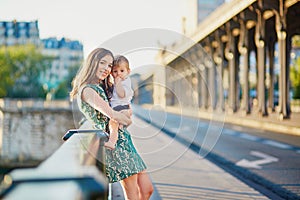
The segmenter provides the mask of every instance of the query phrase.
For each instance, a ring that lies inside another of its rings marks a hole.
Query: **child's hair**
[[[125,62],[127,65],[127,70],[130,70],[129,63],[128,59],[124,56],[122,55],[119,55],[115,56],[113,63],[113,66],[118,66],[120,63]]]

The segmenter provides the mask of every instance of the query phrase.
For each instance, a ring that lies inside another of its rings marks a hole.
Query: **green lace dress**
[[[146,169],[146,166],[142,159],[136,150],[132,141],[130,134],[125,127],[122,131],[119,128],[118,135],[118,139],[116,144],[116,148],[113,150],[106,149],[106,159],[105,157],[106,165],[106,174],[108,178],[109,182],[116,182],[124,179],[130,176],[138,173]],[[93,124],[94,128],[99,129],[105,131],[109,121],[109,118],[98,111],[85,102],[83,101],[79,101],[79,107],[81,111],[85,116]],[[89,84],[84,87],[89,87],[95,90],[99,95],[102,98],[108,103],[108,99],[102,87],[98,85]]]

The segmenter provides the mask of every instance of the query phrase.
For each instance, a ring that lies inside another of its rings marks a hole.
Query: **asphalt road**
[[[279,133],[264,132],[259,130],[242,127],[210,121],[203,120],[164,112],[163,110],[146,110],[140,107],[134,106],[133,109],[135,115],[150,123],[189,147],[198,153],[203,157],[210,160],[227,171],[234,175],[272,199],[300,199],[300,146],[295,145],[299,137],[291,136],[284,136],[284,142],[277,140]]]

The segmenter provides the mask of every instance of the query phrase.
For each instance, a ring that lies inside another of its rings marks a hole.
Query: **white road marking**
[[[240,136],[241,138],[253,141],[257,141],[261,139],[260,138],[256,136],[248,135],[250,134],[241,133]]]
[[[266,140],[262,142],[262,143],[270,145],[276,147],[284,149],[290,149],[294,148],[290,145],[274,141],[270,140]]]
[[[257,151],[251,151],[250,154],[257,157],[261,158],[262,159],[252,161],[246,160],[248,159],[243,159],[237,162],[236,165],[239,166],[247,168],[261,169],[262,168],[261,164],[262,165],[274,162],[278,162],[280,160],[277,158],[264,153]]]
[[[233,136],[238,134],[234,131],[232,130],[225,129],[223,132],[224,134]]]

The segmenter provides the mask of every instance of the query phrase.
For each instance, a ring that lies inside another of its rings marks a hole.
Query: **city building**
[[[189,36],[195,33],[196,30],[198,25],[210,14],[218,7],[226,1],[224,0],[190,0],[192,1],[187,1],[185,2],[184,13],[182,19],[182,31],[185,35]]]
[[[80,65],[83,59],[83,46],[80,42],[76,40],[72,40],[64,38],[58,39],[53,37],[53,38],[42,39],[43,49],[43,54],[50,56],[55,58],[52,62],[52,67],[51,65],[43,76],[42,79],[47,89],[54,89],[68,76],[70,67],[76,66]]]
[[[225,2],[223,1],[225,0],[197,0],[197,6],[198,10],[197,14],[198,14],[197,18],[197,22],[198,24],[200,23],[210,14],[218,7]]]
[[[300,25],[299,20],[295,20],[299,15],[300,1],[280,1],[264,0],[260,1],[250,0],[233,0],[221,5],[206,17],[197,27],[196,31],[191,34],[186,34],[194,43],[182,40],[169,47],[165,47],[158,55],[158,62],[172,69],[165,72],[167,79],[165,85],[172,90],[171,98],[176,99],[181,97],[180,101],[166,101],[161,105],[178,107],[179,105],[190,106],[197,105],[200,109],[211,112],[226,112],[233,115],[237,113],[248,115],[254,114],[264,118],[277,112],[277,118],[281,120],[291,118],[291,113],[295,111],[291,105],[293,104],[291,90],[296,91],[295,88],[291,88],[290,65],[297,56],[296,48],[292,44],[294,37],[300,36]],[[184,80],[188,81],[192,87],[183,85]],[[160,95],[168,95],[163,90]],[[194,10],[195,4],[191,9],[192,14]],[[192,100],[185,96],[193,96]],[[177,76],[180,71],[182,77]]]
[[[0,46],[6,45],[4,46],[21,45],[30,43],[32,44],[39,45],[40,43],[39,32],[38,25],[38,21],[33,21],[27,22],[23,21],[19,21],[13,20],[15,21],[0,21]]]
[[[29,44],[33,44],[36,46],[41,48],[43,54],[48,56],[52,56],[54,59],[50,66],[48,68],[45,73],[41,74],[40,81],[42,85],[44,85],[46,90],[56,89],[59,84],[64,81],[68,74],[71,67],[80,65],[83,59],[83,46],[80,42],[76,40],[72,40],[65,38],[58,39],[54,37],[43,39],[40,38],[39,33],[38,21],[18,21],[14,20],[12,21],[0,21],[0,46],[8,46]]]

